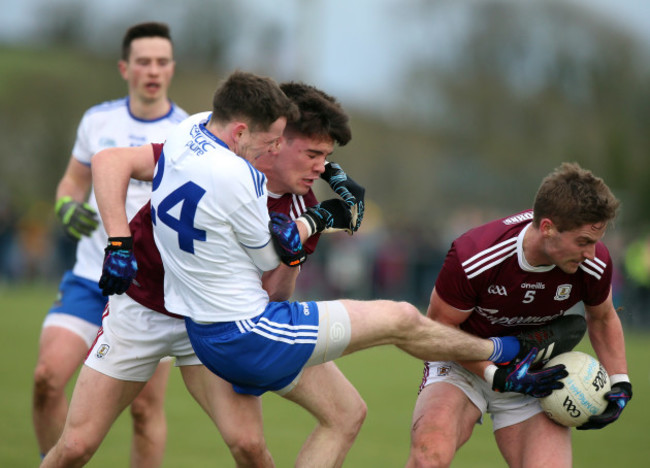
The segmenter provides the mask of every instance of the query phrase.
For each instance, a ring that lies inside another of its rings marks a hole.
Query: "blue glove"
[[[523,360],[517,363],[500,366],[494,375],[492,389],[498,392],[515,392],[524,394],[539,398],[550,395],[553,390],[563,388],[564,384],[558,381],[568,375],[564,365],[560,364],[533,372],[529,372],[530,367],[534,361],[538,352],[537,348],[533,348]]]
[[[115,294],[121,294],[126,292],[136,275],[138,267],[132,248],[133,242],[131,237],[110,237],[108,240],[108,245],[105,249],[105,253],[101,277],[98,284],[104,296]]]
[[[341,197],[351,208],[352,218],[351,231],[355,232],[360,228],[364,213],[364,202],[365,188],[361,186],[348,176],[338,163],[326,162],[325,167],[325,171],[321,174],[321,178],[327,182],[335,193]]]
[[[317,205],[309,208],[301,216],[307,223],[310,227],[310,236],[317,233],[332,231],[339,231],[343,230],[351,234],[353,229],[352,222],[352,215],[350,207],[342,200],[337,198],[324,201]]]
[[[74,200],[69,196],[65,196],[56,201],[55,208],[55,213],[61,222],[67,235],[77,240],[81,239],[82,236],[88,236],[98,227],[99,221],[96,211],[87,203],[80,203]]]
[[[631,383],[622,381],[613,385],[610,391],[605,394],[604,398],[609,401],[608,405],[602,414],[591,416],[588,421],[575,429],[581,430],[600,429],[617,420],[620,416],[624,408],[632,397],[632,388]]]
[[[283,213],[271,212],[270,215],[269,228],[274,244],[275,249],[283,263],[291,267],[295,267],[300,265],[306,261],[306,253],[301,242],[298,230],[296,223]]]

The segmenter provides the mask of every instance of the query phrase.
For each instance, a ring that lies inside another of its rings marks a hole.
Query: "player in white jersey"
[[[431,318],[460,328],[477,336],[501,336],[521,333],[530,334],[569,318],[574,309],[584,303],[587,327],[592,346],[611,378],[612,390],[607,397],[610,403],[603,416],[594,416],[578,429],[598,429],[616,420],[633,394],[627,373],[623,331],[612,301],[611,281],[613,266],[607,249],[601,240],[610,221],[614,219],[619,203],[602,180],[576,164],[565,163],[544,179],[535,198],[533,209],[472,229],[455,240],[447,256],[432,293],[428,313]],[[489,362],[469,363],[438,361],[425,363],[425,373],[414,412],[409,467],[449,466],[456,452],[470,437],[474,426],[487,411],[492,417],[495,439],[508,466],[572,466],[571,436],[570,429],[554,423],[543,412],[537,399],[542,393],[506,385],[502,379],[510,367],[498,367]]]
[[[271,466],[273,462],[266,446],[261,425],[248,417],[257,418],[258,398],[236,394],[230,385],[202,366],[192,350],[182,317],[176,318],[163,306],[163,266],[153,238],[150,207],[147,203],[129,223],[133,239],[133,248],[138,264],[137,275],[125,296],[112,296],[105,314],[101,331],[87,358],[79,376],[62,436],[44,461],[43,466],[72,466],[92,455],[119,413],[128,405],[152,374],[155,364],[161,356],[174,355],[188,389],[217,425],[238,466]],[[268,199],[268,209],[296,217],[318,203],[311,189],[316,179],[323,178],[358,215],[356,223],[345,227],[352,231],[358,229],[363,213],[363,189],[346,175],[338,165],[324,163],[336,144],[345,145],[351,137],[347,114],[333,98],[311,86],[298,83],[285,83],[280,87],[298,107],[300,115],[288,123],[283,135],[284,143],[279,153],[264,153],[254,163],[268,175],[269,187],[275,194]],[[317,426],[299,453],[298,467],[320,459],[329,466],[347,453],[365,417],[366,407],[359,394],[333,363],[329,362],[315,368],[302,379],[301,386],[319,387],[321,381],[327,381],[329,389],[336,389],[335,395],[314,402],[312,414],[317,418]],[[120,207],[131,175],[152,180],[155,162],[160,158],[163,144],[152,144],[137,148],[116,148],[101,152],[93,158],[93,178],[99,195],[104,192],[105,181],[120,186]],[[287,269],[289,276],[286,287],[270,288],[277,299],[289,298],[292,293],[297,269]],[[305,251],[312,253],[320,236],[314,235],[305,245]],[[91,413],[87,410],[98,398],[103,404]],[[295,401],[301,392],[293,392],[286,397]]]
[[[68,166],[57,188],[56,211],[67,234],[78,239],[75,264],[72,270],[65,273],[60,286],[59,296],[45,318],[39,344],[39,355],[34,376],[33,421],[41,454],[47,453],[61,434],[68,406],[65,391],[66,385],[87,354],[101,324],[102,313],[107,301],[96,284],[101,274],[107,235],[96,213],[97,208],[93,192],[85,201],[92,183],[90,163],[93,155],[104,148],[118,146],[139,146],[150,141],[163,141],[170,130],[188,115],[169,100],[167,94],[174,70],[172,44],[168,27],[159,23],[144,23],[130,27],[122,40],[122,57],[118,64],[120,73],[128,85],[128,97],[93,106],[84,115],[78,128],[77,137]],[[170,365],[163,363],[157,376],[132,406],[134,430],[132,466],[158,466],[162,460],[166,436],[163,398]],[[127,212],[130,217],[150,198],[151,183],[132,180],[128,187]]]
[[[262,287],[272,277],[285,274],[286,268],[278,267],[277,251],[287,265],[296,266],[303,257],[301,244],[309,235],[341,222],[339,214],[320,209],[309,210],[298,218],[299,224],[280,216],[271,216],[272,239],[269,229],[264,177],[250,163],[268,152],[274,153],[284,126],[284,118],[269,118],[268,103],[260,100],[260,87],[268,89],[268,80],[238,71],[229,77],[215,95],[213,114],[207,121],[204,115],[192,117],[178,127],[165,143],[154,180],[151,214],[156,240],[165,268],[165,305],[173,314],[184,315],[192,345],[205,365],[232,383],[236,391],[245,395],[259,395],[267,390],[294,392],[301,388],[299,379],[304,367],[329,361],[341,355],[376,345],[393,343],[418,358],[452,356],[462,359],[490,359],[500,362],[511,360],[520,348],[515,338],[482,340],[426,319],[411,304],[386,301],[338,301],[322,303],[270,303]],[[129,227],[119,211],[102,213],[113,245],[106,251],[105,284],[115,286],[118,294],[134,275]],[[523,378],[532,386],[542,383],[536,374],[520,373],[509,377],[518,382]],[[296,402],[308,408],[313,404],[314,389],[303,389],[305,398]],[[564,375],[560,365],[543,374],[553,382]],[[536,356],[532,349],[527,362]],[[223,292],[222,296],[204,286]],[[231,282],[234,273],[240,281]]]

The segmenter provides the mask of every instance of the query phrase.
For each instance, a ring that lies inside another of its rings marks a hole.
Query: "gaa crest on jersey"
[[[101,359],[107,355],[110,349],[110,345],[106,344],[102,344],[98,349],[96,355],[96,357]]]
[[[488,287],[488,290],[487,290],[489,294],[494,294],[498,295],[507,296],[507,291],[505,287],[501,285],[495,285],[493,284]]]
[[[436,375],[440,377],[443,376],[448,376],[452,367],[445,365],[442,366],[438,366],[436,370]]]
[[[565,300],[569,298],[572,287],[572,286],[573,285],[569,284],[558,285],[554,299],[557,301],[561,301]]]

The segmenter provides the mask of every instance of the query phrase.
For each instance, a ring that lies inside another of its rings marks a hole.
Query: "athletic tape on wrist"
[[[485,368],[484,373],[484,380],[492,387],[494,383],[494,378],[495,374],[498,369],[497,365],[491,364]]]
[[[610,375],[610,381],[611,385],[615,385],[616,383],[625,382],[630,383],[630,380],[628,374],[614,374]]]
[[[314,229],[312,226],[312,224],[309,220],[302,216],[300,216],[294,221],[298,222],[298,221],[305,225],[307,229],[307,237],[311,237],[313,235]]]

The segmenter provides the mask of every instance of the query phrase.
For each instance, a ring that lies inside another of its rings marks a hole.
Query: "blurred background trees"
[[[143,1],[122,10],[98,11],[97,2],[65,1],[41,3],[41,25],[27,44],[8,41],[0,47],[0,233],[17,245],[30,240],[15,240],[37,226],[54,240],[57,231],[51,211],[55,186],[67,163],[82,112],[92,104],[125,95],[125,87],[116,70],[121,34],[131,23],[155,19],[171,24],[178,70],[170,92],[173,99],[191,113],[207,109],[218,80],[237,67],[273,76],[279,81],[294,79],[312,83],[337,96],[352,116],[353,141],[332,156],[367,187],[368,213],[360,234],[352,238],[328,239],[324,252],[305,275],[303,289],[315,293],[341,292],[350,295],[396,296],[425,305],[449,241],[474,224],[530,207],[540,179],[563,161],[576,161],[603,177],[624,204],[620,218],[605,239],[621,267],[621,285],[625,282],[624,247],[650,230],[650,132],[650,74],[648,68],[648,44],[601,16],[567,1],[383,1],[386,36],[409,52],[398,54],[366,30],[362,21],[374,17],[366,5],[363,17],[344,19],[358,25],[359,37],[341,37],[345,12],[333,19],[323,14],[331,4],[324,1],[283,0],[272,8],[264,2]],[[326,54],[325,31],[351,43],[361,41],[390,63],[387,68],[378,67],[366,86],[373,89],[390,70],[389,89],[365,101],[331,84],[331,75],[343,82],[352,81],[362,55],[347,61],[339,46],[340,61],[323,72],[318,66]],[[32,248],[55,258],[62,247],[56,244]],[[0,250],[5,273],[17,247]],[[356,250],[356,266],[352,255],[343,267],[336,256]],[[59,272],[62,262],[58,262],[33,276]]]

